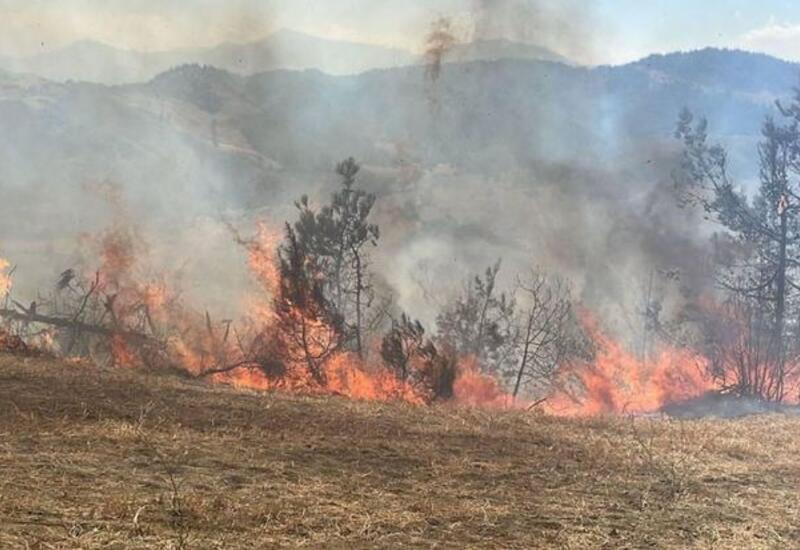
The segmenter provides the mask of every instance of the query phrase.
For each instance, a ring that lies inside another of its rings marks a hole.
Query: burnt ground
[[[735,420],[600,419],[566,421],[531,413],[426,408],[279,394],[260,394],[136,371],[108,370],[38,358],[2,356],[0,363],[0,548],[268,548],[272,547],[379,548],[418,547],[465,548],[800,548],[800,418],[774,414]]]

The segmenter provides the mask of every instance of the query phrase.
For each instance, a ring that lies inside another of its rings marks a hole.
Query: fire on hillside
[[[370,251],[377,246],[381,233],[369,216],[377,197],[355,186],[360,167],[351,157],[336,166],[342,184],[329,203],[317,209],[305,195],[296,204],[299,219],[280,230],[266,222],[257,223],[252,237],[244,237],[230,223],[231,245],[244,252],[256,292],[240,293],[248,298],[241,318],[220,320],[183,296],[177,276],[156,269],[145,243],[132,226],[121,224],[78,240],[86,265],[62,271],[52,290],[26,305],[14,299],[10,263],[0,259],[0,313],[3,348],[34,349],[117,367],[175,369],[189,376],[244,388],[339,395],[355,399],[409,402],[413,404],[451,403],[471,407],[536,409],[559,415],[636,414],[661,410],[664,406],[716,391],[779,402],[795,398],[799,368],[758,306],[751,301],[730,299],[723,302],[701,295],[685,301],[672,326],[662,319],[662,304],[648,295],[643,316],[645,337],[640,351],[618,338],[588,306],[573,297],[571,287],[564,279],[536,269],[518,278],[512,290],[501,290],[499,279],[500,261],[465,282],[460,293],[439,309],[434,333],[399,308],[391,293],[378,285],[370,268]]]
[[[367,400],[398,400],[420,405],[441,402],[484,408],[540,408],[553,415],[583,415],[654,412],[670,402],[699,396],[722,386],[710,373],[710,360],[691,350],[665,346],[651,358],[640,359],[604,332],[594,315],[580,310],[579,322],[592,344],[591,359],[571,358],[556,366],[550,390],[534,399],[512,394],[499,375],[486,369],[476,354],[461,354],[443,340],[406,342],[402,352],[406,362],[401,370],[385,358],[386,343],[376,337],[366,342],[360,354],[344,342],[340,320],[325,317],[315,306],[312,295],[298,289],[295,281],[286,281],[287,263],[277,250],[282,246],[280,234],[261,223],[253,239],[237,239],[246,249],[250,271],[263,292],[250,301],[248,314],[236,323],[229,320],[215,322],[210,315],[184,302],[165,277],[145,277],[130,230],[116,228],[91,241],[99,248],[97,270],[83,274],[70,270],[63,273],[49,302],[25,306],[11,299],[11,278],[7,275],[9,263],[3,261],[3,294],[6,298],[4,343],[26,341],[67,357],[81,357],[123,368],[178,368],[187,375],[243,388],[329,394]]]

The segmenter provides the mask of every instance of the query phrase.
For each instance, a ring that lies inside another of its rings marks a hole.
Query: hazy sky
[[[224,41],[245,41],[259,38],[279,28],[290,28],[328,37],[391,45],[420,50],[431,21],[443,15],[452,19],[456,31],[465,38],[477,35],[488,37],[500,36],[539,43],[584,62],[622,62],[652,53],[708,46],[740,47],[800,60],[800,2],[781,0],[557,0],[95,0],[0,0],[0,54],[16,54],[56,48],[79,39],[93,39],[124,48],[153,50],[214,45]]]

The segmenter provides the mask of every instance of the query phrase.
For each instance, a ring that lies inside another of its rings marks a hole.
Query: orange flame
[[[424,399],[409,385],[401,381],[391,373],[381,368],[371,368],[355,355],[347,352],[334,355],[326,365],[327,382],[326,387],[327,392],[346,396],[350,398],[361,400],[380,401],[401,400],[411,403],[422,404]]]
[[[125,228],[115,227],[100,236],[99,245],[101,262],[100,273],[103,278],[104,287],[110,285],[116,287],[122,285],[124,279],[129,277],[136,262],[136,243],[131,232]]]
[[[476,358],[472,357],[467,357],[458,362],[458,374],[453,386],[455,404],[470,407],[495,409],[522,405],[518,402],[515,403],[511,395],[502,389],[496,377],[480,372]]]
[[[281,235],[265,223],[260,221],[257,225],[255,238],[247,244],[249,267],[267,294],[273,295],[278,287],[279,277],[279,270],[276,261],[276,251],[280,242]]]
[[[166,279],[143,278],[137,256],[140,247],[133,232],[117,228],[98,239],[101,268],[100,290],[115,299],[109,306],[120,325],[135,332],[141,330],[163,343],[166,360],[193,375],[219,371],[209,377],[212,381],[255,390],[279,389],[340,395],[359,400],[400,400],[420,405],[430,400],[423,392],[384,368],[378,361],[372,362],[345,351],[338,351],[327,357],[319,367],[324,375],[313,379],[298,357],[303,355],[292,342],[278,342],[289,359],[278,377],[268,374],[259,361],[269,362],[270,348],[255,357],[245,345],[261,336],[275,334],[276,320],[273,299],[281,283],[276,251],[281,235],[263,223],[258,225],[255,239],[240,242],[247,250],[249,266],[262,292],[249,302],[249,314],[246,322],[251,334],[232,336],[227,325],[214,325],[210,318],[182,306]],[[595,359],[590,363],[561,365],[556,391],[545,401],[544,410],[561,415],[586,415],[647,412],[659,409],[668,402],[695,397],[717,388],[707,376],[708,360],[686,349],[664,347],[651,358],[637,358],[600,329],[599,324],[590,314],[584,313],[581,320],[596,345]],[[482,372],[475,357],[463,357],[459,360],[453,387],[453,403],[464,406],[487,408],[526,407],[527,403],[515,401],[495,377]],[[110,340],[111,355],[116,366],[135,366],[144,363],[145,354],[119,334]],[[328,346],[331,328],[322,321],[299,310],[290,312],[305,321],[312,347],[318,345],[321,357]],[[9,291],[8,262],[0,258],[0,297]]]
[[[213,376],[212,379],[215,383],[226,384],[238,388],[257,390],[264,391],[278,388],[276,382],[267,377],[263,372],[255,368],[242,368],[226,373],[221,373]]]
[[[596,343],[595,358],[591,364],[566,365],[562,371],[561,389],[548,399],[543,408],[553,414],[575,416],[585,416],[620,413],[641,413],[657,411],[670,402],[697,397],[718,388],[707,374],[708,360],[688,350],[665,346],[652,358],[640,360],[601,330],[596,320],[589,313],[583,313],[583,325]]]
[[[136,366],[138,362],[136,354],[130,348],[124,337],[115,333],[111,338],[110,342],[113,365],[117,367],[129,367]]]
[[[6,260],[0,257],[0,297],[4,297],[6,295],[10,292],[12,286],[12,282],[10,277],[7,271],[11,264]]]

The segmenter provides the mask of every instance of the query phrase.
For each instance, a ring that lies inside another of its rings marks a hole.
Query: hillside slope
[[[177,49],[162,51],[140,51],[121,49],[102,43],[88,40],[72,43],[62,48],[26,57],[0,57],[0,66],[11,71],[29,73],[60,82],[72,80],[109,84],[119,84],[148,80],[159,73],[179,65],[189,63],[203,63],[242,74],[278,69],[300,69],[313,68],[333,74],[351,74],[379,67],[392,67],[412,64],[418,61],[414,54],[398,49],[326,39],[288,30],[280,30],[259,40],[242,43],[224,43],[214,47]]]
[[[335,77],[312,71],[273,71],[245,78],[216,69],[188,65],[168,72],[145,84],[117,87],[73,83],[62,85],[6,73],[0,74],[0,126],[15,129],[0,136],[0,180],[10,199],[4,204],[31,205],[29,195],[46,183],[60,204],[84,201],[86,186],[109,180],[125,188],[138,212],[164,211],[169,198],[193,205],[188,214],[223,206],[274,204],[279,189],[295,187],[298,178],[309,182],[308,172],[328,173],[336,162],[349,155],[378,168],[400,184],[444,166],[463,174],[489,174],[540,171],[543,163],[567,163],[593,170],[606,165],[640,167],[654,152],[670,146],[677,113],[685,106],[709,116],[712,132],[732,148],[732,166],[754,176],[754,147],[763,115],[774,111],[774,99],[790,94],[798,66],[765,57],[737,52],[698,52],[652,59],[622,67],[589,69],[536,61],[475,62],[447,65],[438,81],[430,82],[423,67],[374,71],[352,77]],[[710,56],[712,66],[736,68],[720,71],[714,87],[693,72],[695,64]],[[46,201],[39,201],[39,209],[26,215],[68,217],[63,211],[44,212]],[[0,205],[0,219],[12,218]]]
[[[46,180],[65,188],[108,177],[133,189],[150,180],[173,192],[191,180],[194,194],[219,194],[223,188],[245,204],[258,188],[274,189],[274,180],[309,169],[326,170],[346,155],[390,170],[409,163],[424,170],[444,163],[466,171],[489,173],[529,166],[537,161],[570,162],[583,158],[590,167],[611,160],[639,165],[647,149],[671,143],[677,113],[685,106],[710,118],[712,132],[734,147],[733,163],[741,156],[750,157],[763,115],[775,112],[774,100],[788,96],[798,77],[798,66],[775,59],[738,52],[712,51],[652,58],[623,67],[581,68],[555,63],[519,60],[449,64],[435,83],[430,81],[423,66],[373,71],[356,76],[334,77],[314,71],[272,71],[245,78],[217,69],[187,66],[171,70],[144,84],[116,87],[71,83],[66,86],[0,74],[0,125],[16,130],[0,138],[0,179],[10,187],[27,187]],[[696,66],[716,67],[697,75]]]
[[[800,545],[797,517],[800,511],[797,420],[766,416],[737,422],[670,422],[646,419],[570,421],[542,417],[537,414],[420,408],[276,394],[257,394],[132,371],[110,371],[40,359],[0,356],[0,545],[5,548],[246,548],[307,545],[330,548],[418,547],[587,548],[785,548]]]

